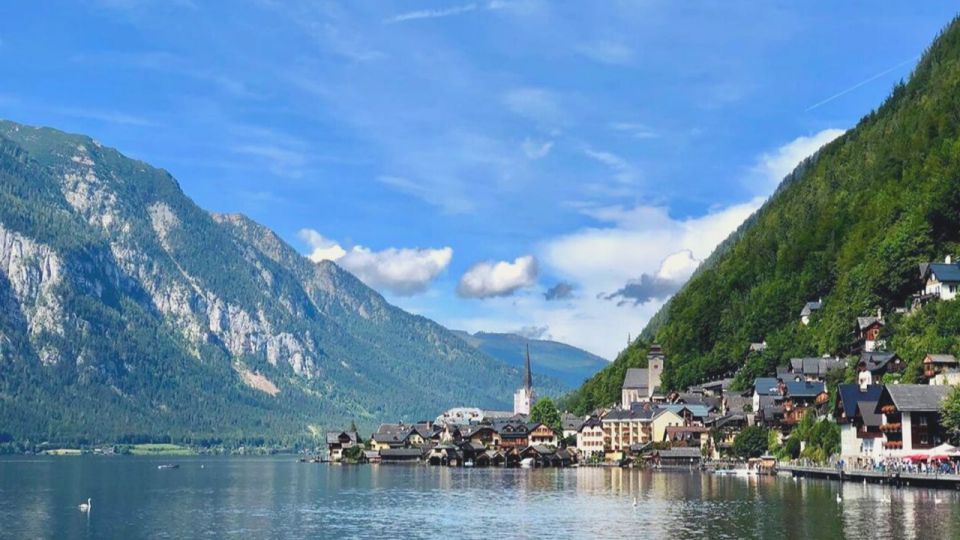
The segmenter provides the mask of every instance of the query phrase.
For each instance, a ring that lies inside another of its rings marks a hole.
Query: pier
[[[827,467],[803,465],[782,464],[778,466],[778,471],[789,473],[793,476],[798,477],[824,478],[839,481],[880,483],[900,487],[929,487],[953,489],[960,489],[960,475],[947,473],[933,472],[881,471],[871,469]]]

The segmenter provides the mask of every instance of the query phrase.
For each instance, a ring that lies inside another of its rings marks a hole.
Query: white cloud
[[[462,14],[475,10],[479,7],[474,3],[438,9],[426,9],[402,13],[385,19],[385,23],[390,24],[423,19],[439,18]]]
[[[482,262],[473,266],[462,276],[456,292],[462,297],[469,298],[486,298],[511,295],[520,288],[530,287],[535,284],[539,273],[537,260],[532,256],[528,255],[519,257],[512,262],[502,261],[497,262],[491,261]]]
[[[630,184],[635,182],[638,178],[639,174],[635,167],[622,157],[610,152],[587,148],[583,151],[588,157],[606,166],[614,172],[614,179],[623,184]]]
[[[843,134],[847,130],[830,128],[823,130],[811,136],[801,136],[771,152],[761,155],[753,169],[754,175],[752,181],[758,191],[769,193],[804,159],[812,155],[823,146]]]
[[[554,144],[554,141],[538,142],[528,138],[523,141],[522,146],[523,151],[527,158],[531,160],[541,159],[547,156],[550,152]]]
[[[614,122],[609,126],[612,130],[623,133],[638,139],[651,139],[660,137],[660,134],[656,132],[653,128],[644,124],[636,122]]]
[[[302,229],[298,234],[312,249],[308,257],[316,262],[326,260],[333,261],[373,288],[386,290],[399,296],[408,296],[424,292],[428,287],[450,264],[453,254],[452,248],[448,247],[435,249],[427,248],[388,248],[381,251],[375,251],[362,246],[355,246],[348,250],[313,229]]]

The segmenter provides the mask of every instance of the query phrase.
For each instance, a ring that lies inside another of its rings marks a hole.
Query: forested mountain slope
[[[656,339],[668,354],[663,383],[673,389],[739,370],[742,378],[769,371],[792,356],[847,353],[856,317],[874,313],[879,308],[888,314],[907,303],[910,295],[919,289],[918,264],[960,253],[960,22],[953,20],[923,56],[908,82],[896,86],[887,100],[844,135],[827,145],[788,176],[771,199],[734,234],[666,305],[643,334],[645,340]],[[955,306],[929,306],[921,316],[928,324],[918,325],[918,318],[890,315],[887,328],[890,345],[916,367],[924,352],[960,352],[950,329],[957,328]],[[823,298],[823,308],[808,327],[800,324],[798,315],[805,302]],[[765,353],[746,360],[749,343],[765,340],[769,345]],[[643,361],[630,351],[621,358]],[[639,342],[631,348],[642,349],[646,344]],[[621,369],[616,361],[609,370]],[[608,388],[605,398],[614,397]]]
[[[344,426],[353,419],[366,428],[383,419],[420,420],[456,404],[507,409],[522,372],[476,350],[437,323],[402,311],[333,263],[312,264],[269,230],[239,215],[211,215],[193,203],[168,173],[127,157],[86,137],[0,121],[0,432],[17,440],[106,441],[160,437],[189,441],[280,442],[311,436],[323,428]],[[539,382],[544,391],[557,391],[557,382],[543,376]]]

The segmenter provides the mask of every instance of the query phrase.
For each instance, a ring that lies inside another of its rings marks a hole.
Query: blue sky
[[[712,249],[771,193],[778,180],[798,162],[878,105],[955,13],[947,6],[860,2],[800,4],[728,2],[552,2],[533,0],[388,2],[90,0],[65,2],[6,2],[0,9],[0,117],[82,133],[173,173],[196,203],[215,212],[241,212],[272,228],[305,255],[335,259],[403,308],[465,330],[522,331],[569,342],[611,359]]]

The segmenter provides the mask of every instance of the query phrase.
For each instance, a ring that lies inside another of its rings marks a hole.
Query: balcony
[[[883,447],[886,449],[892,449],[890,450],[898,449],[902,449],[903,445],[903,441],[888,441],[883,443]]]
[[[888,423],[880,425],[880,431],[887,433],[899,433],[902,429],[902,424],[898,422],[899,423]]]
[[[882,407],[881,406],[880,412],[887,415],[894,414],[897,412],[896,406],[891,404],[890,405],[886,405]]]

